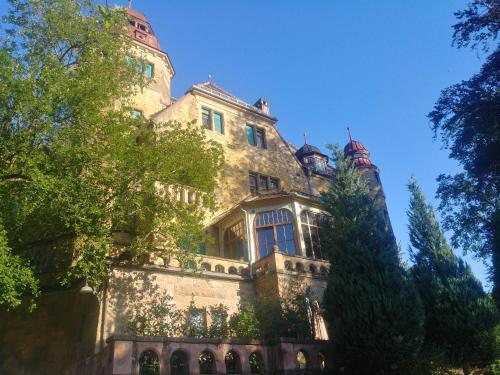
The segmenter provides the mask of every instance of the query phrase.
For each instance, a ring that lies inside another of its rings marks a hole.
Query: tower
[[[371,162],[370,153],[360,141],[353,140],[349,130],[349,136],[350,140],[344,148],[344,154],[346,158],[350,159],[355,167],[361,174],[367,183],[370,189],[370,192],[375,201],[376,206],[379,208],[384,220],[386,224],[386,229],[392,232],[392,228],[387,208],[385,196],[380,177],[380,171],[378,167]]]
[[[171,103],[171,80],[175,74],[175,70],[167,53],[162,50],[151,25],[143,14],[129,7],[127,11],[129,22],[129,35],[133,40],[133,48],[130,52],[131,58],[138,59],[141,63],[142,71],[151,82],[144,89],[135,96],[133,101],[134,109],[138,114],[148,117],[168,107]]]

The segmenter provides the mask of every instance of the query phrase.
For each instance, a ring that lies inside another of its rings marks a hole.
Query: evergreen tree
[[[324,297],[324,304],[332,347],[332,363],[335,371],[344,374],[398,374],[405,373],[405,364],[415,358],[420,348],[423,337],[423,311],[421,302],[408,274],[400,263],[398,250],[391,232],[387,232],[383,217],[375,205],[368,188],[358,171],[354,168],[337,147],[333,147],[336,166],[335,182],[329,192],[323,195],[324,209],[331,214],[331,219],[324,226],[325,245],[331,264],[328,282]]]
[[[426,203],[425,197],[414,179],[408,184],[411,195],[409,213],[409,234],[412,247],[411,251],[414,262],[412,273],[424,306],[426,318],[423,356],[424,360],[432,361],[436,367],[455,367],[462,368],[465,374],[469,374],[472,367],[483,367],[492,361],[494,353],[495,335],[494,331],[497,315],[495,306],[491,298],[486,295],[479,280],[475,278],[469,266],[455,256],[444,235],[436,219],[432,207]]]

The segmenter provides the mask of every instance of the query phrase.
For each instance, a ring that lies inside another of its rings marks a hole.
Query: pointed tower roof
[[[352,139],[351,133],[349,127],[348,129],[349,136],[349,140],[348,144],[344,148],[344,154],[346,158],[352,159],[356,167],[368,166],[372,165],[369,152],[361,142]]]
[[[158,41],[150,24],[144,14],[138,11],[128,7],[127,12],[129,18],[130,30],[130,35],[136,40],[149,46],[159,50],[161,49]]]

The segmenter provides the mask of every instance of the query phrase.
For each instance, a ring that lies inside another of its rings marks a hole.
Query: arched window
[[[222,273],[226,272],[225,271],[224,267],[221,265],[216,265],[215,268],[215,272]]]
[[[296,250],[294,232],[294,227],[293,214],[287,209],[275,210],[258,213],[255,220],[255,225],[257,237],[257,246],[259,258],[262,258],[271,253],[274,245],[278,245],[279,251],[292,255],[296,255]]]
[[[187,355],[184,351],[180,350],[176,350],[171,356],[170,360],[171,374],[172,375],[189,375],[188,359]]]
[[[235,352],[234,351],[230,351],[226,354],[225,359],[226,373],[229,374],[241,374],[241,364],[239,355]]]
[[[215,360],[214,356],[210,351],[206,350],[200,354],[199,358],[200,374],[215,374],[216,370],[215,369]]]
[[[205,262],[201,264],[201,270],[204,271],[211,271],[211,265],[208,263]]]
[[[328,271],[326,267],[322,266],[320,268],[320,274],[326,276],[328,273]]]
[[[321,221],[324,219],[325,215],[317,213],[312,212],[307,210],[303,210],[301,214],[302,229],[306,250],[306,256],[317,259],[325,259],[325,253],[324,255],[321,248],[320,233]]]
[[[236,267],[232,266],[230,268],[229,266],[228,273],[231,274],[236,274],[238,273],[238,269],[237,271]]]
[[[317,271],[316,266],[315,267],[312,263],[309,267],[309,271],[313,274],[316,274]]]
[[[296,359],[296,368],[302,370],[307,368],[307,359],[306,355],[303,351],[299,351],[297,354]]]
[[[264,369],[262,357],[260,353],[258,352],[253,352],[249,357],[249,361],[251,373],[254,374],[260,374],[264,373]]]
[[[299,272],[303,273],[304,271],[304,267],[302,263],[298,262],[296,264],[296,271]]]
[[[160,363],[158,355],[152,350],[147,350],[142,353],[139,360],[139,375],[160,375]]]
[[[232,259],[241,259],[248,260],[247,252],[246,248],[247,243],[245,226],[243,220],[235,224],[225,230],[224,237],[224,251],[225,257]]]
[[[293,267],[292,262],[291,262],[288,260],[287,259],[284,263],[285,270],[291,271],[292,269],[293,271]]]

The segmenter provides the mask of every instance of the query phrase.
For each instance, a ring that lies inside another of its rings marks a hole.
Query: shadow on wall
[[[106,328],[107,336],[111,336],[112,334],[131,333],[138,328],[145,333],[152,336],[159,335],[163,335],[169,332],[162,332],[162,328],[167,322],[171,298],[167,290],[161,288],[157,281],[157,276],[149,274],[148,272],[131,270],[115,270],[109,284],[107,295],[107,307]],[[131,327],[131,322],[141,314],[140,320],[134,323],[140,327]]]
[[[76,362],[93,354],[95,348],[99,308],[98,301],[94,295],[80,294],[77,289],[54,292],[43,294],[38,301],[36,310],[30,312],[22,306],[12,312],[0,312],[0,371],[1,375],[26,374],[49,375],[63,373]]]

